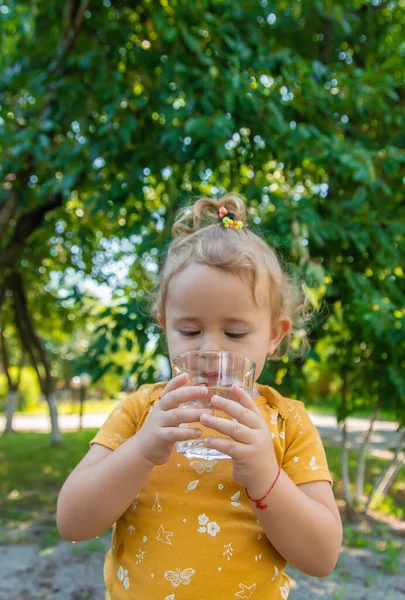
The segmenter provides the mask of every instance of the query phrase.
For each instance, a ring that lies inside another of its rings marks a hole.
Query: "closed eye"
[[[224,332],[227,336],[232,338],[237,339],[241,338],[247,334],[245,333],[238,333]],[[183,336],[191,337],[199,334],[201,332],[199,331],[180,331],[180,334]]]

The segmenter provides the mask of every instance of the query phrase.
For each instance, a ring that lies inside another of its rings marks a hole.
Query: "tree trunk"
[[[367,454],[367,448],[369,439],[373,430],[374,424],[378,414],[379,406],[379,400],[378,400],[373,410],[373,413],[371,417],[370,422],[369,428],[360,447],[359,453],[357,473],[356,480],[356,504],[358,505],[363,502],[365,469]]]
[[[347,442],[347,428],[346,415],[343,421],[341,445],[341,471],[344,493],[344,497],[346,504],[346,510],[349,518],[353,507],[353,500],[350,488],[349,461]],[[342,390],[341,394],[342,402],[343,414],[346,414],[347,397],[348,387],[348,374],[345,372],[343,376]]]
[[[8,390],[6,402],[6,424],[4,434],[7,434],[13,432],[12,424],[14,412],[15,412],[17,407],[18,391],[21,377],[21,373],[24,357],[22,356],[19,367],[17,376],[14,382],[10,371],[10,362],[8,349],[4,330],[0,327],[0,352],[3,368],[8,384]]]
[[[375,483],[369,497],[365,510],[366,512],[378,503],[384,493],[388,493],[389,490],[399,469],[405,464],[405,453],[401,448],[405,438],[405,429],[404,429],[401,436],[393,459],[389,465],[384,469]]]
[[[4,434],[12,433],[14,431],[12,427],[13,417],[17,407],[18,394],[18,390],[9,390],[6,401],[6,424],[5,429],[3,433]]]
[[[46,395],[46,400],[48,404],[49,408],[50,417],[51,425],[51,444],[59,444],[62,442],[63,438],[59,428],[58,419],[56,398],[56,394],[53,392]]]
[[[28,355],[33,366],[37,374],[41,389],[49,407],[51,423],[51,437],[52,443],[58,443],[62,441],[62,436],[59,430],[57,414],[57,409],[54,384],[51,372],[51,368],[48,356],[40,338],[36,333],[29,309],[25,292],[23,280],[19,272],[14,271],[9,278],[10,286],[13,294],[15,317],[15,325],[20,338],[22,347]]]
[[[84,405],[86,394],[86,388],[83,384],[80,389],[80,404],[79,425],[80,432],[83,428],[83,423]]]
[[[348,449],[347,444],[347,425],[346,420],[343,423],[342,433],[341,448],[341,472],[344,491],[344,497],[346,504],[347,509],[350,511],[353,504],[353,500],[350,488],[349,461]]]

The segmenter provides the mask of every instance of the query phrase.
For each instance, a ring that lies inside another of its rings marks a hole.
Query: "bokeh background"
[[[97,540],[72,557],[93,562],[85,585],[78,576],[71,590],[56,568],[41,584],[36,568],[23,585],[19,580],[12,548],[41,547],[46,561],[66,550],[54,527],[55,502],[60,485],[84,453],[99,421],[85,418],[106,415],[124,395],[146,381],[169,377],[165,342],[149,315],[150,297],[168,242],[175,212],[201,194],[216,197],[233,190],[246,196],[251,227],[275,247],[292,274],[302,277],[314,317],[309,334],[311,349],[306,355],[267,364],[261,379],[293,398],[300,398],[319,419],[345,527],[345,557],[365,559],[357,590],[353,586],[353,569],[338,570],[327,580],[315,583],[326,597],[378,598],[380,575],[386,598],[405,598],[402,525],[405,508],[404,442],[405,438],[405,349],[404,54],[405,0],[293,0],[189,1],[36,0],[21,2],[0,0],[0,407],[2,415],[0,422],[0,542],[10,578],[15,571],[15,598],[102,598],[102,542]],[[305,598],[317,597],[313,583],[301,581]]]

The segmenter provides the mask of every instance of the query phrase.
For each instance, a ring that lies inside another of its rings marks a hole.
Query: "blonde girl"
[[[222,600],[240,598],[259,600],[287,599],[291,582],[284,569],[288,563],[312,577],[325,577],[335,568],[342,540],[342,527],[322,442],[302,402],[284,397],[277,390],[257,382],[267,359],[281,356],[295,336],[295,321],[301,310],[293,287],[272,248],[247,226],[244,200],[236,194],[228,194],[218,200],[201,198],[183,212],[173,227],[173,238],[160,274],[155,303],[156,318],[165,332],[170,360],[187,351],[230,351],[248,357],[256,362],[256,380],[252,396],[235,384],[232,388],[233,400],[214,397],[211,404],[231,417],[224,420],[203,409],[180,407],[183,403],[206,396],[206,387],[188,385],[187,375],[143,385],[115,409],[90,444],[90,450],[67,479],[59,495],[57,513],[58,530],[65,539],[73,541],[93,539],[113,525],[111,550],[106,555],[104,574],[108,600]],[[225,435],[206,439],[207,445],[229,455],[231,460],[190,460],[176,451],[174,443],[202,435],[200,426]]]

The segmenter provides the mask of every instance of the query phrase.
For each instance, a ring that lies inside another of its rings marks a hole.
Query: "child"
[[[182,403],[205,396],[207,388],[187,385],[187,374],[166,382],[143,385],[115,409],[90,444],[91,448],[66,481],[58,498],[57,521],[61,535],[72,542],[97,537],[114,524],[111,549],[107,552],[104,571],[108,600],[221,600],[239,598],[266,600],[289,597],[290,581],[284,570],[287,563],[314,577],[325,577],[335,568],[342,540],[342,525],[332,490],[332,483],[321,439],[302,402],[286,398],[270,387],[256,383],[252,397],[235,384],[232,389],[235,401],[213,397],[212,404],[229,415],[230,420],[220,419],[201,409],[179,407]],[[189,351],[231,351],[255,360],[257,380],[267,359],[278,355],[281,342],[288,342],[293,335],[294,294],[273,250],[257,235],[247,229],[245,204],[239,195],[228,194],[218,201],[202,198],[173,227],[174,237],[161,273],[155,305],[158,320],[166,335],[170,359]],[[207,439],[207,445],[230,455],[232,460],[189,460],[175,450],[175,442],[202,435],[197,423],[227,436]],[[184,423],[195,423],[190,428],[179,427]],[[186,225],[191,216],[194,225]]]

